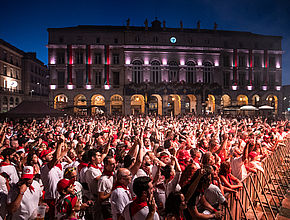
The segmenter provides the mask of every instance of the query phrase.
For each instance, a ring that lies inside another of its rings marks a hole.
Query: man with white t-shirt
[[[132,195],[128,187],[132,180],[132,175],[130,171],[128,169],[124,168],[119,168],[117,172],[117,178],[116,185],[113,190],[111,196],[111,202],[112,218],[113,220],[117,220],[120,218],[123,211],[126,205],[130,203],[131,200],[132,202]]]
[[[14,183],[14,184],[18,182],[19,180],[19,179],[15,166],[14,167],[11,163],[13,160],[16,154],[16,152],[14,149],[10,148],[6,148],[2,151],[1,155],[3,156],[3,160],[0,164],[0,173],[2,173],[4,172],[8,174],[11,180],[10,183]]]
[[[244,163],[248,156],[248,152],[249,142],[245,147],[243,151],[243,155],[242,156],[238,156],[235,151],[235,149],[232,149],[233,158],[232,156],[231,160],[232,174],[240,180],[243,180],[247,175],[247,171]]]
[[[146,219],[159,220],[159,216],[157,212],[156,211],[156,206],[154,201],[153,194],[154,189],[151,178],[144,176],[135,179],[133,185],[133,190],[137,197],[134,201],[126,205],[122,214],[125,219],[126,220],[142,220]]]
[[[33,213],[37,208],[39,204],[42,194],[42,190],[39,183],[33,180],[34,175],[33,166],[25,166],[20,180],[17,184],[13,184],[8,194],[7,205],[8,212],[12,219],[21,219],[25,220],[33,217]]]

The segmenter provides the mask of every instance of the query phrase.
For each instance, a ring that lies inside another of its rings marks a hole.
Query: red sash
[[[0,167],[5,166],[7,166],[12,165],[10,163],[2,162],[0,163]]]

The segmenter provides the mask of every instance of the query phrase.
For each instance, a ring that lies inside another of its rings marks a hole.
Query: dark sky
[[[143,1],[137,0],[132,1],[120,0],[82,0],[77,1],[73,0],[25,0],[3,0],[1,2],[0,25],[0,37],[18,48],[27,52],[32,51],[36,51],[39,59],[47,65],[47,50],[46,46],[48,38],[47,28],[64,27],[74,26],[82,24],[95,25],[125,25],[128,18],[131,20],[131,25],[136,26],[143,26],[145,18],[148,18],[149,24],[156,16],[161,21],[166,20],[166,27],[179,27],[182,19],[184,28],[196,28],[196,21],[201,20],[201,29],[212,29],[215,21],[218,25],[218,29],[224,30],[247,31],[259,34],[283,36],[282,47],[284,52],[282,65],[283,77],[283,85],[290,85],[290,0],[197,0],[164,0],[160,1],[156,0],[147,0]]]

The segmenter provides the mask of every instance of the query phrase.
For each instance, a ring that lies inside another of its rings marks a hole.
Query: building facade
[[[101,110],[110,113],[132,114],[141,113],[155,113],[160,115],[169,114],[176,115],[188,112],[199,114],[208,113],[221,113],[228,109],[245,105],[251,105],[258,106],[268,104],[275,107],[275,113],[280,113],[282,106],[281,100],[282,58],[281,37],[260,35],[247,32],[225,31],[216,30],[216,24],[213,30],[200,29],[199,23],[195,29],[183,28],[182,22],[180,28],[169,28],[157,20],[153,21],[149,27],[146,19],[144,27],[130,26],[129,19],[126,26],[80,26],[64,28],[49,28],[48,55],[51,80],[50,85],[50,100],[55,109],[63,108],[78,114],[96,114]]]
[[[19,104],[25,99],[34,100],[39,100],[48,101],[48,86],[49,78],[47,77],[49,73],[47,68],[42,62],[36,59],[36,53],[26,53],[10,44],[4,40],[0,39],[0,104],[0,112],[5,112],[15,107]],[[38,79],[39,81],[35,82],[37,86],[34,87],[34,81],[32,84],[30,78],[31,74],[28,66],[38,73],[41,73]],[[36,89],[41,86],[43,87],[39,90]],[[37,93],[32,94],[35,91],[40,91]]]

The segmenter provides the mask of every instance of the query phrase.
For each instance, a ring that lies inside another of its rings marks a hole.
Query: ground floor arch
[[[252,101],[252,105],[255,106],[259,106],[260,104],[261,99],[259,95],[255,94],[257,95],[253,95],[251,101]]]
[[[131,114],[135,115],[138,114],[144,114],[145,110],[145,103],[144,96],[139,94],[138,94],[131,96]]]
[[[148,109],[151,114],[154,113],[157,115],[162,115],[162,97],[158,94],[153,94],[149,97],[148,104],[148,108],[150,109]]]
[[[195,113],[196,115],[197,111],[197,99],[195,95],[189,94],[187,96],[186,94],[185,101],[185,112],[188,113]]]
[[[221,97],[221,106],[224,108],[230,106],[231,106],[231,99],[229,95],[225,94]]]
[[[113,114],[122,114],[123,112],[123,97],[121,95],[117,94],[113,95],[112,95],[110,99],[110,113]]]
[[[103,108],[104,110],[105,103],[105,99],[103,95],[99,94],[96,94],[92,96],[91,101],[91,114],[94,115],[104,113]]]
[[[215,112],[215,99],[214,95],[209,94],[207,98],[206,105],[206,113],[211,113],[211,114]]]
[[[181,99],[179,95],[175,94],[171,94],[170,96],[169,94],[168,101],[168,110],[170,114],[174,116],[177,115],[181,114]]]
[[[248,97],[245,95],[241,94],[237,96],[237,102],[238,106],[241,106],[248,105]]]
[[[86,96],[82,94],[79,94],[74,97],[74,112],[75,114],[86,115],[87,113],[87,100]]]
[[[278,100],[277,96],[271,94],[269,95],[268,95],[266,99],[267,105],[268,105],[274,108],[274,113],[277,114],[278,110]]]
[[[66,107],[67,107],[68,102],[68,98],[67,96],[63,94],[58,94],[60,95],[55,96],[54,101],[54,109],[62,109]]]

